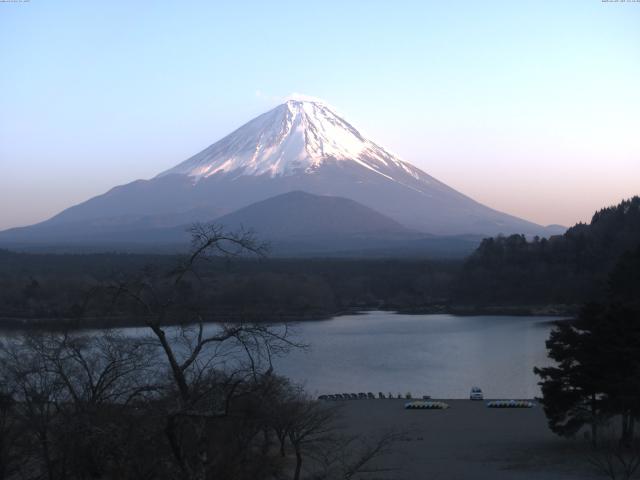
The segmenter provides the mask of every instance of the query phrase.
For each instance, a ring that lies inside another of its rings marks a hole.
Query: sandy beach
[[[394,448],[394,452],[385,456],[380,463],[387,467],[398,467],[397,471],[371,474],[366,478],[387,479],[483,479],[500,480],[514,479],[573,480],[597,477],[588,463],[589,445],[584,439],[569,440],[558,437],[548,429],[544,412],[540,406],[528,409],[491,409],[486,407],[486,402],[463,400],[443,400],[451,407],[446,410],[404,410],[405,399],[378,399],[335,402],[342,404],[341,421],[349,434],[375,435],[390,429],[407,432]]]

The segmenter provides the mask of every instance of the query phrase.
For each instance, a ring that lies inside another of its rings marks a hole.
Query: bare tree
[[[290,423],[287,430],[289,440],[294,450],[296,461],[294,474],[293,476],[294,480],[299,480],[301,475],[303,459],[303,454],[307,451],[313,450],[323,443],[330,442],[336,431],[336,423],[337,408],[324,405],[303,397],[294,402],[292,402],[289,407]]]
[[[284,472],[294,477],[349,479],[364,472],[383,471],[374,469],[375,460],[386,453],[394,439],[393,435],[369,440],[341,435],[335,407],[309,399],[301,388],[274,374],[273,359],[303,345],[293,340],[288,326],[262,323],[221,322],[201,295],[203,287],[199,265],[213,256],[263,255],[264,247],[256,242],[250,233],[226,234],[220,227],[196,225],[193,229],[193,252],[173,270],[164,273],[148,268],[132,279],[111,282],[99,293],[113,297],[114,306],[143,320],[148,334],[141,337],[108,331],[88,334],[53,333],[19,336],[0,347],[0,364],[3,384],[0,393],[0,480],[17,473],[26,480],[85,480],[90,478],[181,479],[190,480],[281,478]],[[21,432],[17,441],[10,441],[14,432]]]
[[[281,397],[285,400],[280,408],[287,414],[279,417],[286,418],[286,423],[277,423],[279,416],[275,414],[270,417],[286,434],[295,455],[295,463],[292,476],[294,480],[305,478],[316,480],[338,479],[349,480],[361,474],[389,472],[395,469],[375,465],[376,461],[391,452],[393,445],[403,436],[396,432],[385,432],[381,435],[366,438],[358,435],[345,435],[340,422],[340,407],[310,399],[301,389],[293,387],[288,395]],[[284,446],[281,442],[281,453]],[[303,469],[305,463],[307,467]]]
[[[16,403],[12,392],[8,388],[7,380],[3,378],[0,393],[0,480],[4,480],[12,477],[19,470],[20,462],[20,455],[16,448],[17,441],[20,435],[20,429],[15,417],[15,411]]]
[[[600,440],[588,457],[588,461],[597,473],[613,480],[630,480],[634,478],[638,478],[637,474],[640,473],[640,439],[633,438],[622,441],[617,438],[616,433],[610,425],[607,430],[600,435]]]
[[[251,383],[259,384],[265,374],[272,372],[272,357],[302,346],[291,340],[288,327],[251,323],[221,323],[205,327],[211,306],[202,304],[190,286],[192,281],[199,282],[198,264],[213,256],[264,255],[265,246],[256,242],[251,232],[227,233],[219,226],[197,224],[191,230],[193,239],[192,252],[177,268],[162,277],[149,272],[132,282],[121,282],[111,286],[117,297],[132,300],[141,311],[146,324],[162,351],[174,391],[167,391],[169,397],[175,393],[175,403],[167,409],[165,434],[183,477],[190,480],[209,478],[214,460],[207,448],[210,436],[215,435],[215,420],[227,417],[232,413],[229,407],[233,399],[249,394],[252,389],[246,386]]]
[[[64,390],[62,381],[48,371],[41,357],[29,346],[33,337],[26,337],[21,340],[3,343],[2,352],[2,369],[16,402],[15,416],[25,434],[22,445],[25,462],[33,465],[35,469],[45,472],[44,476],[50,480],[61,478],[65,472],[64,457],[56,449],[56,429],[55,425],[59,423],[61,406],[64,402]]]
[[[297,417],[293,414],[300,406],[303,393],[302,389],[296,385],[292,385],[287,379],[273,376],[272,384],[271,395],[265,403],[266,416],[267,420],[267,427],[274,432],[278,442],[278,453],[282,458],[286,457],[286,446],[289,436],[289,432],[294,425]]]
[[[149,373],[151,355],[148,348],[137,341],[124,338],[111,332],[87,336],[50,333],[15,337],[4,343],[1,350],[2,370],[13,401],[11,421],[17,422],[23,433],[14,448],[22,448],[22,462],[36,479],[38,470],[44,471],[47,478],[82,478],[81,472],[94,476],[103,472],[119,447],[116,441],[121,442],[122,421],[121,412],[130,402],[154,389],[153,378]]]
[[[319,466],[318,471],[312,476],[313,480],[325,480],[332,479],[349,480],[360,475],[386,473],[399,470],[395,467],[389,466],[387,461],[384,466],[379,464],[381,459],[394,451],[394,445],[403,437],[406,432],[388,431],[378,435],[364,437],[356,435],[339,435],[322,449],[318,449],[312,453]]]

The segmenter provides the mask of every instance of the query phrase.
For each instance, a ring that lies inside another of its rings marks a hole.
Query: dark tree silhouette
[[[626,445],[632,445],[635,423],[640,416],[640,310],[637,305],[640,294],[640,284],[637,271],[633,267],[640,262],[640,250],[623,255],[610,276],[608,303],[586,305],[575,320],[560,323],[552,330],[547,345],[549,357],[556,362],[554,366],[533,369],[541,378],[544,407],[552,430],[561,435],[573,435],[586,424],[591,425],[593,441],[596,442],[596,426],[615,415],[621,418],[621,442]]]
[[[635,250],[640,244],[640,197],[636,196],[617,205],[597,211],[588,225],[580,223],[568,229],[566,233],[546,239],[535,238],[528,241],[522,234],[484,239],[477,250],[469,257],[456,281],[453,296],[459,302],[504,305],[528,305],[553,304],[578,305],[590,301],[606,301],[608,276],[614,266],[625,252]]]
[[[604,406],[605,387],[602,380],[606,373],[606,367],[598,356],[599,344],[595,329],[602,313],[597,305],[589,305],[582,310],[577,321],[560,322],[552,331],[546,343],[549,357],[555,362],[555,366],[541,368],[535,367],[534,372],[542,378],[540,384],[543,396],[542,402],[551,430],[562,436],[572,436],[586,425],[590,425],[592,442],[596,442],[598,425],[603,422],[605,413]]]

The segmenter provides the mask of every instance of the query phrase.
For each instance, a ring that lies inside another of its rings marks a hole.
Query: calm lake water
[[[323,321],[300,323],[296,325],[296,336],[311,346],[307,352],[298,351],[276,361],[276,371],[304,384],[310,394],[356,392],[411,393],[415,396],[427,394],[439,398],[468,398],[470,387],[476,385],[483,389],[486,398],[532,398],[540,393],[533,367],[550,364],[545,351],[545,342],[551,328],[550,317],[428,315],[404,315],[386,312],[371,312],[361,315],[342,316]]]
[[[553,317],[517,316],[458,316],[441,314],[421,315],[406,315],[387,312],[368,312],[360,315],[345,315],[326,320],[295,323],[293,327],[293,339],[309,345],[308,350],[296,350],[285,356],[274,360],[275,371],[288,377],[305,388],[312,395],[336,393],[382,392],[386,395],[411,392],[414,397],[429,395],[435,398],[468,398],[470,388],[477,385],[483,389],[486,398],[530,398],[541,395],[533,370],[533,366],[544,366],[550,363],[546,356],[545,343],[552,326]],[[145,328],[124,328],[123,333],[133,336],[147,336],[150,332]],[[219,327],[211,323],[204,329],[211,332]]]

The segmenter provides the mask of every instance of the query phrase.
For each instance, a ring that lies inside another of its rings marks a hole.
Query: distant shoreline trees
[[[483,240],[477,250],[469,257],[455,281],[451,297],[458,303],[473,303],[495,305],[525,304],[551,304],[578,305],[590,301],[606,301],[608,275],[623,254],[636,248],[640,243],[640,197],[636,196],[615,206],[599,210],[593,216],[590,224],[579,223],[568,229],[566,233],[545,239],[536,237],[530,240],[521,235],[500,236]]]

